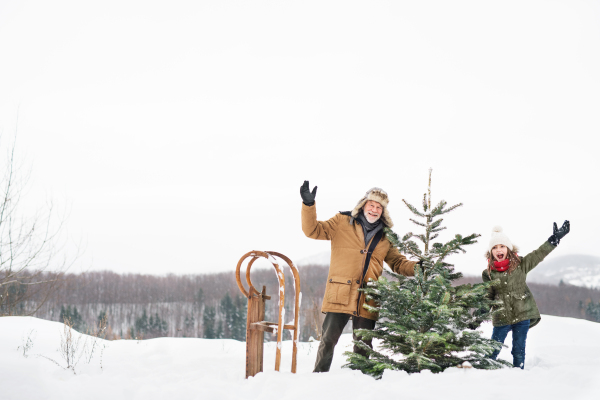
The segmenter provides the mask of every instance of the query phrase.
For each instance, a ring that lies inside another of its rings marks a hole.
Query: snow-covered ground
[[[344,335],[337,348],[331,372],[326,374],[311,374],[318,342],[299,344],[297,374],[290,374],[291,342],[284,342],[281,372],[274,372],[274,343],[267,343],[265,351],[265,372],[244,380],[245,358],[245,343],[231,340],[217,340],[186,338],[164,338],[138,341],[134,340],[100,341],[90,362],[83,358],[76,367],[76,374],[57,365],[65,365],[59,353],[63,324],[27,317],[1,317],[0,323],[0,400],[30,399],[128,399],[277,399],[370,398],[433,399],[448,398],[499,399],[498,393],[503,393],[506,398],[533,399],[597,399],[600,395],[600,324],[582,320],[549,316],[543,316],[542,322],[529,332],[525,370],[507,369],[491,371],[450,369],[438,375],[427,372],[411,375],[401,372],[386,372],[379,382],[356,371],[341,368],[345,361],[341,353],[351,347],[351,335]],[[504,349],[500,356],[510,360],[510,350]],[[23,348],[29,338],[33,344],[24,354]],[[491,325],[482,328],[487,336],[491,334]]]

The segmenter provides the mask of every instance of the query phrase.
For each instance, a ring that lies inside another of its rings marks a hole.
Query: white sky
[[[492,227],[499,224],[524,253],[534,250],[552,233],[552,223],[570,219],[573,231],[551,256],[579,253],[600,256],[597,236],[599,209],[597,139],[600,127],[600,2],[582,1],[313,1],[101,1],[0,1],[0,124],[3,148],[18,126],[18,145],[23,162],[33,170],[27,200],[32,208],[51,197],[58,206],[70,209],[66,230],[74,243],[82,239],[87,245],[80,267],[144,273],[199,273],[233,270],[242,255],[251,250],[276,250],[296,260],[328,250],[329,243],[305,239],[300,226],[300,186],[305,178],[318,187],[317,202],[319,219],[331,218],[338,210],[350,210],[367,189],[379,185],[391,195],[390,212],[399,234],[414,230],[401,198],[419,205],[426,189],[428,168],[433,167],[433,199],[465,204],[446,218],[449,233],[482,233],[481,242],[455,261],[459,270],[478,274],[486,263],[482,257]]]

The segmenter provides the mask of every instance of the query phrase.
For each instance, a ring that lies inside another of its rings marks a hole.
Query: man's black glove
[[[560,242],[561,239],[570,232],[570,223],[567,219],[565,221],[560,229],[557,228],[557,224],[555,222],[553,225],[553,235],[549,237],[548,242],[554,246],[557,246]]]
[[[309,186],[309,181],[305,180],[303,184],[300,189],[300,194],[302,198],[303,203],[308,206],[310,206],[314,205],[317,190],[317,186],[315,186],[311,193]]]

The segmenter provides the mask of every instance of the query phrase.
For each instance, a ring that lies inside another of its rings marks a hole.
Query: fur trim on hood
[[[393,228],[393,223],[389,214],[387,206],[389,202],[388,194],[384,190],[380,188],[375,187],[366,192],[365,196],[360,200],[355,207],[351,212],[351,216],[355,219],[361,211],[366,203],[366,202],[370,200],[378,202],[382,206],[383,210],[381,217],[382,222],[389,228]]]

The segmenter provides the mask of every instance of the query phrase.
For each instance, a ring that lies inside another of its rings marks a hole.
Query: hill
[[[38,305],[44,298],[40,295],[11,310],[0,309],[0,315],[29,315],[53,321],[61,321],[65,313],[77,322],[75,328],[83,331],[97,323],[102,316],[106,314],[112,338],[145,337],[210,337],[233,338],[236,328],[227,325],[227,313],[240,316],[235,323],[245,325],[245,302],[237,286],[234,272],[196,275],[172,275],[161,276],[138,274],[118,274],[108,271],[68,275],[59,290],[48,297],[43,305]],[[553,285],[530,282],[530,287],[543,314],[597,320],[591,315],[586,314],[587,304],[600,302],[600,290],[565,284]],[[300,309],[301,321],[300,340],[307,341],[310,337],[319,338],[323,316],[320,309],[329,267],[321,265],[305,265],[300,267],[302,300]],[[268,295],[276,293],[278,285],[274,269],[252,269],[252,280],[259,287],[266,285]],[[273,322],[277,320],[277,296],[266,303],[266,319]],[[288,292],[285,303],[286,315],[292,315],[293,285],[286,272]],[[456,284],[481,282],[481,277],[466,277]]]
[[[600,288],[600,257],[585,255],[566,255],[543,261],[543,268],[535,268],[528,276],[528,281],[539,283],[557,285],[562,281],[566,284],[591,288]]]

